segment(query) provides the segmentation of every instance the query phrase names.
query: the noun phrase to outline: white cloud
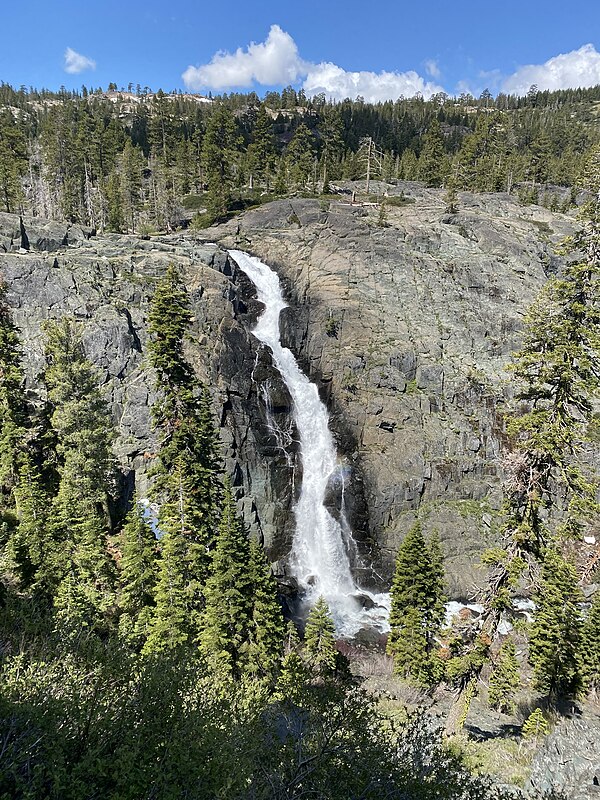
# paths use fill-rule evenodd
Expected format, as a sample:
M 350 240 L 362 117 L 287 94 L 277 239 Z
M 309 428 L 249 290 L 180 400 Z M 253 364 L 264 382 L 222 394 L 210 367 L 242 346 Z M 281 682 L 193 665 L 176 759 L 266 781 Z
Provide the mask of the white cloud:
M 359 95 L 369 102 L 376 102 L 388 100 L 396 100 L 400 95 L 411 96 L 420 93 L 427 97 L 444 90 L 440 86 L 427 82 L 414 71 L 403 72 L 384 72 L 376 73 L 367 71 L 349 72 L 332 63 L 323 63 L 311 66 L 304 82 L 303 87 L 309 96 L 323 92 L 329 99 L 342 100 L 347 97 L 354 98 Z
M 96 67 L 96 62 L 90 58 L 83 55 L 77 52 L 68 46 L 64 54 L 64 71 L 71 74 L 77 74 L 87 70 L 94 70 Z
M 425 69 L 428 75 L 435 79 L 439 79 L 441 76 L 441 71 L 435 59 L 429 59 L 424 62 Z
M 294 39 L 277 25 L 272 25 L 266 41 L 258 44 L 252 42 L 245 51 L 240 47 L 234 54 L 221 51 L 215 54 L 209 64 L 197 67 L 189 66 L 182 75 L 186 87 L 192 89 L 210 88 L 219 90 L 234 87 L 250 87 L 255 82 L 268 86 L 293 83 L 306 73 L 306 68 L 299 55 Z
M 376 102 L 390 99 L 395 100 L 401 95 L 411 96 L 419 92 L 426 97 L 443 90 L 440 86 L 427 82 L 415 72 L 349 72 L 334 64 L 326 62 L 315 64 L 303 60 L 292 37 L 277 25 L 272 25 L 266 41 L 258 44 L 252 43 L 245 49 L 239 48 L 235 53 L 217 52 L 208 64 L 195 67 L 190 65 L 182 75 L 184 83 L 191 90 L 210 89 L 222 90 L 234 87 L 249 87 L 256 83 L 266 86 L 293 84 L 304 78 L 303 88 L 310 96 L 323 92 L 329 98 L 339 100 L 360 95 L 367 101 Z
M 514 74 L 505 79 L 502 85 L 502 90 L 507 93 L 524 95 L 534 83 L 541 90 L 554 90 L 568 88 L 589 87 L 600 83 L 600 55 L 592 44 L 586 44 L 579 49 L 552 57 L 542 65 L 528 65 L 520 67 Z

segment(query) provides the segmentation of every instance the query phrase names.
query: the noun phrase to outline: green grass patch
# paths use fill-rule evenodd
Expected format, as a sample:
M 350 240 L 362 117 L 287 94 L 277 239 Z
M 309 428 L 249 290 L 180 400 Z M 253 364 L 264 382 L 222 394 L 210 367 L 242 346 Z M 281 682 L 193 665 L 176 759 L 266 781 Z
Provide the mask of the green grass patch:
M 203 195 L 192 194 L 188 194 L 182 198 L 181 202 L 183 206 L 186 210 L 193 211 L 197 211 L 205 207 L 205 200 Z

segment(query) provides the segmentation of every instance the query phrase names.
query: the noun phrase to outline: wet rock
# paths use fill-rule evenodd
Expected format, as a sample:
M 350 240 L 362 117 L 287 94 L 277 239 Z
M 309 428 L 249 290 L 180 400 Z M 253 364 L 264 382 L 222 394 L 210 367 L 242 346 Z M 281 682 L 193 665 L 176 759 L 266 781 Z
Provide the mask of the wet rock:
M 361 593 L 356 595 L 357 599 L 363 608 L 369 610 L 376 608 L 377 604 L 371 596 L 366 594 Z

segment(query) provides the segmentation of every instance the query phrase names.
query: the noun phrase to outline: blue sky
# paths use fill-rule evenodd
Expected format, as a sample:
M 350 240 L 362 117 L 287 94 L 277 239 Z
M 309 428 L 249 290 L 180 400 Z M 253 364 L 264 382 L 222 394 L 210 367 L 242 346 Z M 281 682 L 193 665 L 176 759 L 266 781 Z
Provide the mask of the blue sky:
M 532 83 L 548 88 L 600 84 L 600 2 L 596 0 L 572 0 L 568 3 L 555 0 L 505 0 L 501 3 L 439 0 L 382 0 L 378 3 L 353 0 L 321 0 L 245 2 L 126 0 L 71 2 L 67 0 L 25 0 L 9 3 L 3 10 L 3 34 L 0 49 L 0 80 L 16 85 L 57 87 L 106 86 L 111 80 L 124 87 L 130 82 L 155 88 L 218 92 L 252 88 L 260 92 L 289 83 L 334 97 L 361 95 L 374 100 L 422 91 L 426 96 L 441 88 L 453 94 L 467 89 L 478 94 L 482 89 L 523 91 Z M 220 50 L 230 56 L 215 56 Z

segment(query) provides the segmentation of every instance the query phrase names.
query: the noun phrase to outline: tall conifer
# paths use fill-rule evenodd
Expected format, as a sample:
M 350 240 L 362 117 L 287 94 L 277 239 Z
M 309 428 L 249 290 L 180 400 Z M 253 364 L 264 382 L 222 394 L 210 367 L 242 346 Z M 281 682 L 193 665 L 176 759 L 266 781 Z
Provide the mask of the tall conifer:
M 424 137 L 422 150 L 419 157 L 418 168 L 418 173 L 419 179 L 425 182 L 426 186 L 431 187 L 438 187 L 442 186 L 447 176 L 449 169 L 449 162 L 445 150 L 444 141 L 440 125 L 437 119 L 434 119 L 430 125 Z
M 552 548 L 545 555 L 540 590 L 536 598 L 537 606 L 529 644 L 529 659 L 534 669 L 534 682 L 537 688 L 552 696 L 573 696 L 578 694 L 582 686 L 582 673 L 580 655 L 582 628 L 581 613 L 577 604 L 581 599 L 577 584 L 577 577 L 574 567 L 565 560 L 556 549 Z
M 48 519 L 48 509 L 51 501 L 43 489 L 39 472 L 29 457 L 25 456 L 20 471 L 19 481 L 14 491 L 18 524 L 9 542 L 9 552 L 16 571 L 25 587 L 38 583 L 40 589 L 47 585 L 49 561 L 52 555 L 51 544 L 51 523 Z
M 220 496 L 218 446 L 208 391 L 196 378 L 184 354 L 184 338 L 191 319 L 189 299 L 175 268 L 171 265 L 157 287 L 153 298 L 149 321 L 150 343 L 150 361 L 156 372 L 159 397 L 153 409 L 154 420 L 161 436 L 158 462 L 154 470 L 155 480 L 154 492 L 160 504 L 160 526 L 166 532 L 179 531 L 186 543 L 184 578 L 190 589 L 188 600 L 192 611 L 198 612 L 201 606 L 199 591 L 207 576 L 210 562 L 209 552 L 214 542 Z
M 444 618 L 444 586 L 441 548 L 437 537 L 429 544 L 424 537 L 418 521 L 408 532 L 399 549 L 391 589 L 390 633 L 387 646 L 388 653 L 394 657 L 395 670 L 399 674 L 412 677 L 421 682 L 429 683 L 435 679 L 437 662 L 433 655 L 435 640 Z
M 248 165 L 252 178 L 253 184 L 264 185 L 268 190 L 274 169 L 276 152 L 273 131 L 273 123 L 263 103 L 259 107 L 254 126 L 252 141 L 248 148 Z
M 22 356 L 18 332 L 12 320 L 10 309 L 6 301 L 6 287 L 0 283 L 0 495 L 3 505 L 13 505 L 11 494 L 18 480 L 20 466 L 25 449 L 28 412 L 24 389 L 24 376 L 21 364 Z
M 70 586 L 75 585 L 80 602 L 77 609 L 86 625 L 93 626 L 93 607 L 101 618 L 111 605 L 114 586 L 114 564 L 107 550 L 107 537 L 109 530 L 108 500 L 114 489 L 115 466 L 111 448 L 114 436 L 110 411 L 98 385 L 98 375 L 84 354 L 81 328 L 74 321 L 64 318 L 57 322 L 48 321 L 45 326 L 47 367 L 44 375 L 51 409 L 50 419 L 57 443 L 59 482 L 58 491 L 53 501 L 53 565 L 54 579 L 59 585 L 57 603 L 61 607 L 63 591 L 71 598 Z
M 230 487 L 226 485 L 219 532 L 212 558 L 211 573 L 205 588 L 205 608 L 202 619 L 201 648 L 209 663 L 218 671 L 234 677 L 239 677 L 247 663 L 253 607 L 253 590 L 250 567 L 250 543 L 242 521 L 237 514 Z
M 490 677 L 488 696 L 488 700 L 491 707 L 506 713 L 511 713 L 514 708 L 514 695 L 520 685 L 519 665 L 516 656 L 515 642 L 510 638 L 502 644 L 497 659 Z
M 128 516 L 120 535 L 121 552 L 119 582 L 119 606 L 121 613 L 119 628 L 122 636 L 133 643 L 140 643 L 148 634 L 155 602 L 154 595 L 157 578 L 157 541 L 154 532 L 148 523 L 139 504 L 135 502 Z
M 583 628 L 581 652 L 581 661 L 586 687 L 593 692 L 597 692 L 600 687 L 600 591 L 597 590 Z
M 231 195 L 233 184 L 233 166 L 236 141 L 236 125 L 235 120 L 230 110 L 221 104 L 211 116 L 208 122 L 202 146 L 202 161 L 208 187 L 208 191 L 206 195 L 207 212 L 212 221 L 217 221 L 225 217 L 230 207 L 232 199 Z
M 247 671 L 257 675 L 272 677 L 282 659 L 285 625 L 280 604 L 277 599 L 277 584 L 266 558 L 264 550 L 258 541 L 252 537 L 250 541 L 250 577 L 252 588 L 252 612 L 249 635 L 249 645 L 247 663 Z
M 306 624 L 304 641 L 305 647 L 305 653 L 309 667 L 314 675 L 321 677 L 332 677 L 335 673 L 337 662 L 337 650 L 335 646 L 335 627 L 326 601 L 321 595 L 309 613 Z
M 158 565 L 158 576 L 154 591 L 154 606 L 148 627 L 149 633 L 142 650 L 145 655 L 150 654 L 175 651 L 187 643 L 192 644 L 198 641 L 199 632 L 189 614 L 184 573 L 184 566 L 186 554 L 186 541 L 181 532 L 175 530 L 165 534 L 160 541 L 160 555 Z

